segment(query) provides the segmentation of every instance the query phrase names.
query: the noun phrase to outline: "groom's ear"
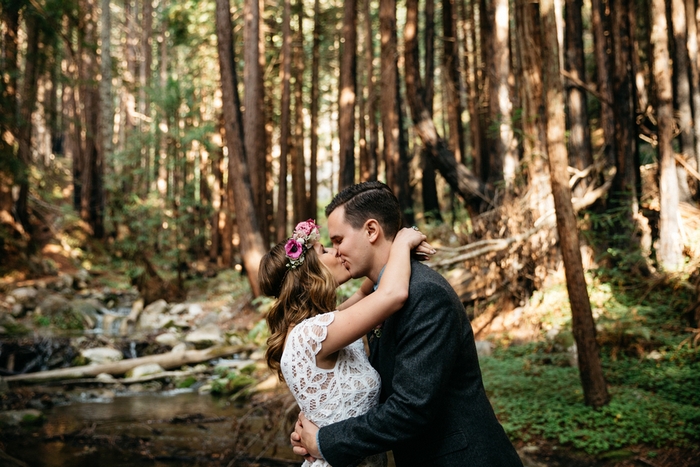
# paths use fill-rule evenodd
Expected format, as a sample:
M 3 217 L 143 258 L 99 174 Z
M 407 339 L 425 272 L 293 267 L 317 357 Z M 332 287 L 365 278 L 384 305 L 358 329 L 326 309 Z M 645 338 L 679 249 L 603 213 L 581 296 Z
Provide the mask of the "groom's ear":
M 368 237 L 369 243 L 374 243 L 380 238 L 382 231 L 380 226 L 377 220 L 373 219 L 368 219 L 365 223 L 364 229 Z

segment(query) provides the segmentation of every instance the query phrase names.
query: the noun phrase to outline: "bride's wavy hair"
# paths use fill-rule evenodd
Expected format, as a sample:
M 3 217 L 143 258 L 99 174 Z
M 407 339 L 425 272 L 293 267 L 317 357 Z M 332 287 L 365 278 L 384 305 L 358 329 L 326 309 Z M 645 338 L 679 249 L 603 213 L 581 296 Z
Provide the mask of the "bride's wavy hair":
M 336 289 L 338 284 L 328 268 L 320 260 L 314 248 L 306 249 L 304 262 L 292 269 L 287 267 L 288 260 L 285 251 L 285 240 L 272 248 L 261 260 L 259 271 L 259 283 L 261 291 L 266 295 L 277 299 L 267 314 L 266 319 L 271 334 L 267 341 L 266 361 L 269 368 L 277 372 L 279 378 L 283 379 L 280 364 L 285 342 L 289 328 L 312 316 L 334 310 L 336 306 Z

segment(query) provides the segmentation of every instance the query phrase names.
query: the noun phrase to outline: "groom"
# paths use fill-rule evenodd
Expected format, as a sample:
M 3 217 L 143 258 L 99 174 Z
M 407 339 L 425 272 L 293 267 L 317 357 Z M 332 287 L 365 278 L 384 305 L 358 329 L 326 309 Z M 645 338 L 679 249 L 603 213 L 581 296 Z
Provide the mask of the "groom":
M 370 360 L 382 377 L 381 404 L 363 415 L 338 422 L 318 429 L 301 414 L 292 440 L 295 453 L 324 459 L 334 467 L 352 465 L 369 455 L 392 450 L 397 466 L 440 466 L 521 467 L 522 463 L 495 415 L 484 391 L 472 329 L 460 300 L 446 280 L 430 268 L 413 260 L 408 300 L 403 308 L 385 321 L 382 327 L 369 334 Z M 401 210 L 396 198 L 387 186 L 379 182 L 365 182 L 347 188 L 339 193 L 326 208 L 330 238 L 346 268 L 354 278 L 367 277 L 378 284 L 394 238 L 401 226 Z M 378 236 L 367 230 L 378 228 Z

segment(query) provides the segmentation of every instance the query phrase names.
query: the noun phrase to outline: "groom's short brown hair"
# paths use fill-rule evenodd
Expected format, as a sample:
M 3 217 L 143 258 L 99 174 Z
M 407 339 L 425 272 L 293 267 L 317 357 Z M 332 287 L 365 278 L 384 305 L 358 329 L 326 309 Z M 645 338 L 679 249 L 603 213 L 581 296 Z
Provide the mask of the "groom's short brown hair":
M 393 240 L 401 227 L 402 221 L 401 209 L 396 197 L 387 185 L 378 181 L 369 181 L 350 186 L 339 192 L 325 208 L 327 218 L 337 207 L 344 206 L 345 212 L 345 220 L 355 229 L 361 228 L 368 219 L 376 219 L 384 231 L 386 237 Z

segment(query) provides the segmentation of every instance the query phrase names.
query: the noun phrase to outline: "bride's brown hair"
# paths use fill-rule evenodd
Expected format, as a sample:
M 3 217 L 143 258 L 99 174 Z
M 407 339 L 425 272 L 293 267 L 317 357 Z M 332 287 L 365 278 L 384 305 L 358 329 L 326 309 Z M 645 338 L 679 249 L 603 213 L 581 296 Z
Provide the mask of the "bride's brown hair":
M 271 334 L 267 341 L 266 360 L 269 368 L 277 372 L 278 376 L 282 379 L 280 364 L 285 342 L 289 328 L 312 316 L 334 310 L 336 306 L 336 288 L 338 284 L 331 273 L 320 260 L 314 248 L 306 249 L 304 262 L 293 268 L 288 267 L 284 241 L 272 248 L 261 260 L 259 272 L 259 284 L 263 294 L 277 298 L 267 315 L 266 320 Z

